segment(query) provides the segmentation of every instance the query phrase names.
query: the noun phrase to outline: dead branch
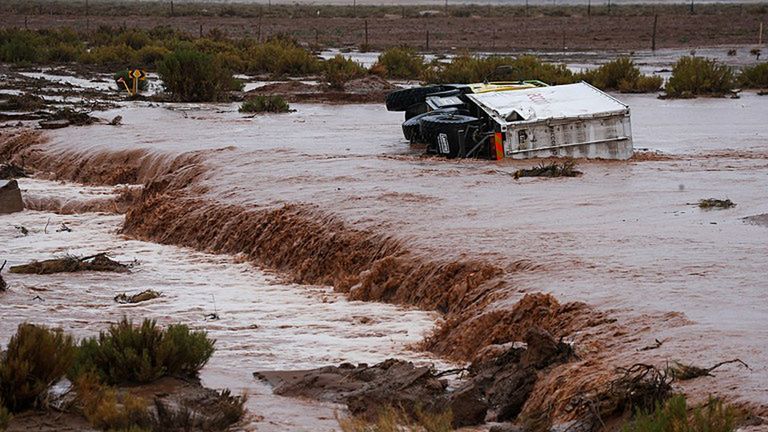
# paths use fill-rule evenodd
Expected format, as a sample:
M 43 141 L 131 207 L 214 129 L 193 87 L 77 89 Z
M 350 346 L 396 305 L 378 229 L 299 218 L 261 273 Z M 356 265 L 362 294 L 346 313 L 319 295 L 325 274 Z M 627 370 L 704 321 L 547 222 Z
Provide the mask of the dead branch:
M 739 359 L 731 360 L 720 362 L 709 368 L 704 368 L 692 365 L 688 365 L 677 362 L 668 368 L 670 374 L 675 380 L 684 381 L 706 376 L 714 376 L 711 372 L 718 368 L 727 364 L 738 363 L 742 365 L 749 370 L 752 370 L 746 363 Z

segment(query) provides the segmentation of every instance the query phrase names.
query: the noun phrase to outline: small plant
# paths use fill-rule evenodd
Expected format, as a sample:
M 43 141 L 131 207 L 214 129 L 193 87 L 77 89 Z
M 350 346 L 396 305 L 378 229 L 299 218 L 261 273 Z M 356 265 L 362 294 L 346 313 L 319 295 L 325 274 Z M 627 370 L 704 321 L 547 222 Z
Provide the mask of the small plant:
M 176 375 L 193 376 L 205 365 L 214 351 L 214 340 L 209 339 L 204 331 L 190 331 L 184 324 L 171 325 L 165 330 L 158 327 L 155 321 L 145 319 L 140 326 L 134 326 L 132 322 L 124 318 L 120 322 L 111 325 L 107 332 L 101 332 L 98 338 L 92 338 L 81 341 L 75 365 L 70 374 L 75 379 L 85 373 L 95 373 L 102 382 L 113 385 L 127 383 L 147 383 L 163 377 Z
M 220 100 L 232 85 L 232 72 L 219 62 L 215 61 L 211 55 L 190 48 L 180 48 L 166 56 L 158 65 L 158 72 L 165 88 L 181 101 L 192 102 L 210 102 Z
M 262 113 L 266 112 L 273 113 L 284 113 L 290 111 L 290 107 L 283 97 L 278 95 L 259 95 L 245 101 L 238 110 L 243 113 Z
M 686 399 L 684 395 L 675 395 L 662 404 L 658 404 L 653 412 L 641 412 L 636 415 L 635 419 L 622 428 L 622 432 L 666 432 L 670 431 L 681 432 L 731 432 L 735 430 L 736 424 L 736 412 L 732 407 L 724 405 L 722 401 L 713 398 L 703 407 L 698 407 L 689 415 Z
M 710 198 L 708 199 L 703 199 L 699 201 L 698 206 L 703 209 L 727 209 L 735 206 L 736 204 L 729 199 L 722 200 L 720 199 Z
M 761 88 L 763 89 L 768 88 L 768 62 L 750 66 L 743 68 L 739 76 L 739 82 L 741 86 L 748 88 Z
M 567 160 L 561 163 L 553 162 L 547 164 L 543 162 L 537 166 L 529 169 L 523 169 L 517 170 L 514 174 L 514 178 L 517 179 L 521 177 L 575 177 L 580 175 L 583 173 L 575 169 L 576 165 L 573 160 Z
M 336 56 L 324 62 L 324 77 L 331 87 L 335 89 L 343 89 L 345 83 L 353 79 L 359 78 L 367 75 L 367 70 L 358 63 L 341 55 Z
M 16 412 L 33 407 L 47 392 L 50 386 L 63 377 L 66 372 L 72 365 L 75 355 L 75 349 L 72 337 L 65 334 L 60 330 L 25 323 L 19 325 L 16 333 L 10 340 L 0 366 L 0 401 L 12 412 Z
M 639 69 L 629 57 L 621 57 L 592 70 L 576 76 L 603 90 L 617 90 L 623 93 L 634 93 L 653 92 L 659 90 L 663 82 L 663 78 L 656 76 L 646 76 L 641 74 Z
M 733 88 L 734 82 L 734 76 L 730 67 L 720 64 L 716 61 L 699 57 L 686 57 L 680 58 L 673 68 L 671 76 L 666 86 L 666 92 L 669 97 L 693 97 L 697 95 L 709 95 L 720 96 L 730 92 Z
M 403 410 L 392 407 L 387 407 L 382 409 L 373 423 L 357 417 L 337 418 L 342 432 L 444 432 L 453 431 L 452 421 L 453 417 L 450 411 L 439 413 L 427 413 L 417 409 L 415 419 L 408 415 Z
M 407 47 L 397 47 L 385 50 L 378 58 L 377 64 L 386 70 L 385 75 L 388 78 L 403 79 L 416 79 L 420 77 L 424 68 L 424 59 L 412 49 Z

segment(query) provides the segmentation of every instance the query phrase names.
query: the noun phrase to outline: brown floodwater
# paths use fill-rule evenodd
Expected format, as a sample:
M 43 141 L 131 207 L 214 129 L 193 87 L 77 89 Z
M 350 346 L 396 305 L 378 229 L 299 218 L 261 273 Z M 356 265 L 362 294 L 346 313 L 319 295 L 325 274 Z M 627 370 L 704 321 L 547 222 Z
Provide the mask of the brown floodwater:
M 536 264 L 533 269 L 508 276 L 521 291 L 545 291 L 565 300 L 582 300 L 623 317 L 648 317 L 644 325 L 652 327 L 651 338 L 666 339 L 663 347 L 653 353 L 660 360 L 680 360 L 705 366 L 737 356 L 752 366 L 752 371 L 725 367 L 712 382 L 712 390 L 722 389 L 753 402 L 768 404 L 768 281 L 768 228 L 743 222 L 742 218 L 768 212 L 768 98 L 745 92 L 740 99 L 660 100 L 651 95 L 618 95 L 631 106 L 635 147 L 656 150 L 666 156 L 627 162 L 583 162 L 579 167 L 584 176 L 564 179 L 512 179 L 511 172 L 536 162 L 452 161 L 423 157 L 403 140 L 400 131 L 401 114 L 386 112 L 380 105 L 295 105 L 296 113 L 247 117 L 237 113 L 235 105 L 179 105 L 161 109 L 140 103 L 129 104 L 103 116 L 123 115 L 124 125 L 117 129 L 105 127 L 71 128 L 51 133 L 50 151 L 94 151 L 144 148 L 161 155 L 205 150 L 207 199 L 224 203 L 266 208 L 281 203 L 311 203 L 357 227 L 391 234 L 426 255 L 450 259 L 483 259 L 503 267 L 523 258 Z M 738 206 L 728 210 L 703 211 L 695 205 L 701 198 L 731 198 Z M 684 314 L 684 324 L 659 329 L 653 319 L 671 311 Z

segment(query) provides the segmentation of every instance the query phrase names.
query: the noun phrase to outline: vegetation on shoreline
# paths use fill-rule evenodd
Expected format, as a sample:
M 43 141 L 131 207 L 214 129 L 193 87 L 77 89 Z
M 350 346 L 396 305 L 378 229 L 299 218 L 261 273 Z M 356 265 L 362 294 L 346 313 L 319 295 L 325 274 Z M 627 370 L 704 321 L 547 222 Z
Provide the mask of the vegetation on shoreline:
M 657 75 L 643 75 L 629 57 L 622 57 L 590 70 L 575 73 L 562 64 L 548 63 L 534 56 L 474 56 L 465 53 L 451 59 L 441 57 L 426 63 L 425 58 L 410 47 L 390 48 L 381 53 L 376 64 L 369 69 L 340 55 L 325 61 L 290 38 L 276 36 L 262 43 L 250 38 L 233 39 L 216 30 L 203 37 L 194 37 L 163 26 L 149 30 L 100 28 L 88 33 L 66 29 L 39 31 L 11 29 L 0 30 L 0 61 L 22 66 L 37 64 L 81 64 L 100 70 L 110 70 L 140 67 L 158 71 L 169 92 L 179 101 L 215 101 L 224 99 L 229 91 L 241 89 L 242 83 L 232 77 L 233 73 L 267 75 L 271 77 L 306 76 L 319 75 L 335 89 L 342 89 L 346 82 L 370 74 L 376 74 L 392 79 L 418 80 L 425 83 L 467 83 L 471 82 L 537 79 L 554 85 L 586 81 L 604 90 L 632 93 L 657 92 L 664 81 Z M 768 88 L 768 62 L 747 67 L 740 72 L 712 60 L 699 57 L 683 57 L 674 67 L 673 74 L 666 87 L 667 97 L 692 97 L 696 95 L 724 95 L 738 85 L 748 88 Z
M 594 16 L 652 16 L 656 14 L 687 15 L 691 12 L 688 4 L 650 5 L 636 4 L 622 5 L 593 2 L 589 9 L 586 4 L 580 5 L 490 5 L 450 5 L 446 8 L 429 5 L 388 6 L 380 5 L 343 5 L 259 4 L 212 2 L 178 2 L 171 6 L 169 2 L 157 0 L 143 2 L 139 4 L 123 1 L 106 0 L 89 3 L 88 12 L 92 15 L 123 17 L 128 15 L 151 16 L 235 17 L 252 18 L 310 18 L 319 16 L 325 18 L 383 18 L 389 16 L 412 18 L 421 17 L 428 20 L 430 15 L 424 12 L 438 10 L 439 14 L 455 17 L 534 17 L 538 16 L 553 17 L 585 16 L 589 13 Z M 39 14 L 85 15 L 87 3 L 56 0 L 27 0 L 5 2 L 0 9 L 4 13 Z M 704 15 L 723 13 L 765 14 L 768 10 L 766 4 L 695 4 L 695 13 Z
M 208 338 L 205 332 L 191 331 L 186 325 L 178 324 L 161 329 L 151 320 L 144 320 L 140 326 L 124 318 L 97 337 L 85 339 L 76 345 L 73 338 L 61 330 L 26 323 L 19 325 L 0 361 L 0 429 L 5 429 L 13 414 L 36 408 L 47 409 L 50 388 L 66 376 L 73 382 L 78 409 L 93 426 L 103 430 L 177 430 L 181 427 L 197 430 L 224 430 L 243 415 L 245 396 L 232 396 L 227 390 L 220 393 L 207 390 L 212 395 L 208 414 L 191 416 L 192 408 L 183 405 L 172 409 L 155 397 L 154 405 L 124 389 L 112 386 L 148 383 L 167 376 L 180 377 L 195 377 L 213 353 L 214 341 Z
M 284 113 L 290 111 L 290 107 L 283 97 L 278 95 L 258 95 L 243 102 L 238 112 L 245 113 Z

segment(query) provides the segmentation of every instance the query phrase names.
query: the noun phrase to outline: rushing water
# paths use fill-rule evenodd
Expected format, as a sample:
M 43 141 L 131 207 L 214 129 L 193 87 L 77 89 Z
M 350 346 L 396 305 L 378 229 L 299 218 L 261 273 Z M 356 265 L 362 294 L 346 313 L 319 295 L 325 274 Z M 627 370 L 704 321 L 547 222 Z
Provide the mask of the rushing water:
M 8 259 L 4 276 L 9 286 L 8 292 L 1 294 L 0 311 L 4 318 L 0 324 L 0 339 L 5 344 L 21 321 L 61 327 L 79 337 L 92 336 L 123 316 L 136 320 L 151 318 L 162 324 L 181 322 L 206 331 L 216 340 L 216 352 L 201 374 L 204 384 L 217 388 L 231 387 L 235 392 L 246 391 L 250 396 L 248 404 L 250 427 L 265 431 L 333 429 L 336 424 L 334 413 L 340 406 L 289 399 L 273 395 L 270 388 L 252 378 L 252 372 L 260 370 L 303 369 L 345 362 L 378 362 L 390 357 L 407 358 L 421 363 L 433 361 L 424 353 L 411 350 L 409 346 L 419 341 L 435 324 L 435 314 L 383 304 L 347 301 L 326 286 L 303 286 L 282 282 L 277 277 L 261 271 L 233 256 L 213 255 L 176 247 L 131 240 L 118 234 L 123 218 L 119 215 L 91 213 L 64 216 L 39 210 L 0 216 L 0 259 Z M 9 266 L 66 255 L 85 256 L 106 251 L 119 261 L 136 263 L 130 273 L 85 273 L 42 275 L 18 275 L 6 273 Z M 30 179 L 20 179 L 20 185 L 29 198 L 58 197 L 64 200 L 102 198 L 112 193 L 110 188 L 89 188 Z M 163 293 L 159 299 L 133 305 L 116 304 L 112 298 L 119 293 L 136 293 L 151 288 Z M 206 320 L 205 315 L 217 312 L 219 320 Z M 25 237 L 17 227 L 23 226 L 30 232 Z M 63 223 L 72 231 L 61 230 Z

